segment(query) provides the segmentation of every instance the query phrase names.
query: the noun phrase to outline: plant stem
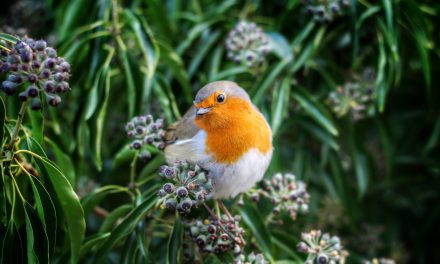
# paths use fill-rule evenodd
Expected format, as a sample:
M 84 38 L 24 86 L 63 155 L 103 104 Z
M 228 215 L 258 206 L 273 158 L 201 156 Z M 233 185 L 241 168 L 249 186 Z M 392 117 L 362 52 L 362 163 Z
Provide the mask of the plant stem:
M 14 126 L 13 134 L 7 147 L 8 150 L 12 150 L 16 139 L 19 133 L 20 127 L 22 123 L 25 114 L 26 108 L 27 110 L 28 101 L 26 101 L 22 103 L 18 116 L 15 127 Z
M 136 170 L 136 165 L 138 156 L 139 155 L 135 154 L 132 161 L 130 165 L 130 186 L 134 186 Z

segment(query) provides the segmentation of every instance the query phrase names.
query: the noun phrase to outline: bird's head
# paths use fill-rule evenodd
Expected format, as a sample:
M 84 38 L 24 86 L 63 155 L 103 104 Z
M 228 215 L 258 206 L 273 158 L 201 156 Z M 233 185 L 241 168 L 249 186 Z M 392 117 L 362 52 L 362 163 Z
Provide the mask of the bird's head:
M 200 89 L 195 98 L 194 103 L 196 110 L 196 116 L 195 121 L 197 126 L 206 130 L 224 128 L 236 124 L 243 118 L 245 118 L 244 114 L 251 112 L 252 110 L 256 110 L 251 102 L 249 97 L 245 90 L 240 87 L 235 83 L 230 81 L 218 81 L 209 84 Z

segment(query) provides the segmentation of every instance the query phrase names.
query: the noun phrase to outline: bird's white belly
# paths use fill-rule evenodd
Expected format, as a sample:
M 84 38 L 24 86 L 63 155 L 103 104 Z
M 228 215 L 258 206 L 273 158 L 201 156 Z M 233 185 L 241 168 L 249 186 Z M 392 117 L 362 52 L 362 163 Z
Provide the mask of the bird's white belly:
M 254 186 L 256 182 L 260 181 L 263 177 L 267 169 L 271 159 L 272 151 L 265 154 L 256 149 L 251 149 L 234 164 L 226 165 L 224 164 L 212 163 L 205 165 L 214 182 L 214 191 L 210 196 L 214 198 L 223 198 L 234 197 L 239 194 L 248 190 Z
M 233 164 L 223 164 L 214 161 L 211 156 L 206 153 L 205 148 L 206 133 L 202 130 L 191 139 L 179 141 L 174 144 L 169 146 L 165 151 L 165 155 L 168 163 L 172 163 L 176 160 L 185 160 L 196 163 L 204 169 L 208 171 L 210 177 L 212 177 L 214 185 L 213 191 L 209 196 L 213 198 L 223 198 L 234 197 L 240 193 L 247 191 L 255 185 L 255 183 L 262 179 L 267 169 L 271 159 L 272 153 L 272 149 L 267 153 L 262 153 L 257 149 L 251 149 L 236 162 Z

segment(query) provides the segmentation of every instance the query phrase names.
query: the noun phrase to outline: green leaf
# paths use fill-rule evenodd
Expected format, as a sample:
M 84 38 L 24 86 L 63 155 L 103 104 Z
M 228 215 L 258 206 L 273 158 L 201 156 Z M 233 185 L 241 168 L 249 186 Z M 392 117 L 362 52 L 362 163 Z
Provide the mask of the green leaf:
M 13 221 L 10 221 L 6 228 L 6 232 L 3 237 L 0 236 L 1 245 L 0 243 L 0 263 L 26 263 L 27 260 L 25 259 L 26 253 L 26 249 L 24 248 L 25 242 L 25 238 L 20 236 L 20 233 L 16 225 Z
M 38 217 L 29 203 L 24 202 L 24 208 L 26 223 L 27 249 L 28 263 L 49 263 L 49 244 L 47 235 L 44 227 L 42 223 Z
M 106 233 L 112 231 L 113 228 L 118 219 L 123 218 L 127 213 L 133 209 L 133 205 L 129 204 L 124 204 L 112 210 L 111 212 L 105 219 L 101 226 L 100 225 L 99 233 Z
M 136 154 L 136 150 L 130 148 L 128 144 L 125 144 L 116 154 L 113 160 L 112 165 L 112 170 L 114 170 L 116 169 L 123 164 L 127 163 L 132 160 L 135 154 Z
M 110 232 L 105 232 L 107 233 L 101 233 L 95 234 L 85 239 L 80 251 L 80 258 L 92 250 L 96 247 L 100 246 L 110 235 Z
M 20 40 L 16 37 L 12 35 L 4 33 L 0 33 L 0 39 L 2 39 L 3 40 L 11 43 L 14 44 L 18 41 Z
M 29 107 L 27 113 L 31 121 L 31 125 L 32 136 L 37 142 L 42 143 L 43 141 L 44 120 L 43 116 L 42 111 L 32 111 Z
M 271 253 L 271 237 L 269 232 L 259 212 L 251 202 L 247 202 L 244 207 L 239 209 L 244 222 L 250 229 L 252 232 L 253 237 L 255 237 L 256 242 L 258 246 L 262 252 L 270 262 L 274 262 Z
M 0 96 L 0 123 L 1 127 L 0 132 L 0 150 L 3 146 L 4 134 L 5 127 L 4 123 L 5 124 L 6 111 L 2 96 L 1 98 Z
M 292 92 L 293 97 L 310 116 L 312 118 L 327 130 L 333 135 L 336 136 L 338 135 L 338 131 L 331 118 L 327 111 L 314 100 L 311 95 L 302 88 L 299 88 Z
M 181 57 L 175 52 L 173 48 L 166 43 L 162 42 L 158 42 L 159 48 L 160 46 L 162 57 L 161 55 L 162 61 L 169 69 L 178 81 L 183 89 L 184 98 L 187 103 L 191 103 L 193 98 L 192 89 L 189 80 L 188 74 L 185 69 L 184 64 Z
M 385 104 L 387 92 L 386 75 L 385 70 L 386 72 L 386 63 L 387 61 L 385 48 L 385 44 L 383 40 L 383 36 L 380 34 L 378 34 L 379 52 L 378 68 L 377 72 L 376 83 L 376 91 L 378 98 L 378 107 L 380 112 L 383 112 L 385 108 Z
M 128 117 L 132 117 L 134 114 L 134 112 L 136 104 L 136 88 L 131 66 L 128 59 L 128 53 L 125 47 L 124 47 L 120 45 L 120 49 L 118 53 L 119 57 L 122 62 L 124 71 L 124 75 L 127 83 L 127 97 L 128 112 L 127 110 Z
M 63 150 L 54 142 L 48 138 L 44 139 L 48 142 L 52 149 L 55 155 L 55 160 L 60 169 L 60 170 L 64 172 L 66 177 L 71 185 L 74 186 L 76 185 L 76 179 L 75 168 L 71 159 L 70 156 L 63 152 Z
M 103 258 L 105 254 L 111 249 L 123 238 L 132 232 L 136 226 L 142 219 L 147 212 L 154 206 L 157 200 L 157 194 L 152 194 L 148 197 L 138 206 L 113 230 L 110 235 L 96 253 L 95 258 L 96 262 L 100 262 Z
M 128 188 L 126 187 L 121 186 L 117 185 L 109 185 L 101 187 L 95 190 L 91 193 L 85 196 L 81 201 L 82 206 L 84 211 L 84 216 L 88 216 L 92 209 L 104 199 L 109 195 L 119 193 L 129 193 Z
M 199 45 L 197 48 L 197 52 L 196 54 L 189 65 L 188 74 L 190 78 L 193 77 L 204 58 L 207 54 L 208 52 L 220 37 L 221 36 L 220 31 L 216 31 L 207 36 L 202 37 Z
M 365 193 L 367 189 L 368 183 L 368 174 L 369 176 L 367 162 L 365 155 L 356 150 L 355 151 L 353 158 L 354 156 L 354 161 L 357 180 L 359 193 L 359 197 L 362 197 Z
M 42 183 L 37 179 L 32 176 L 29 176 L 34 195 L 38 215 L 42 223 L 47 236 L 48 242 L 48 250 L 49 260 L 51 260 L 54 253 L 56 241 L 57 226 L 58 222 L 55 206 L 49 193 Z
M 101 146 L 104 129 L 104 122 L 105 120 L 107 107 L 109 99 L 110 87 L 110 74 L 111 68 L 106 68 L 103 73 L 104 83 L 104 95 L 103 102 L 98 112 L 96 120 L 96 134 L 94 148 L 94 154 L 95 152 L 94 158 L 97 169 L 100 171 L 102 168 Z
M 180 258 L 183 239 L 183 224 L 179 216 L 177 216 L 170 236 L 168 241 L 167 264 L 175 264 L 180 263 Z
M 288 104 L 290 96 L 290 82 L 291 82 L 290 78 L 285 78 L 281 83 L 278 88 L 274 90 L 274 94 L 273 98 L 272 109 L 271 126 L 274 137 L 276 136 L 277 132 L 283 121 L 286 116 Z
M 291 58 L 285 58 L 277 64 L 276 65 L 269 73 L 261 84 L 257 88 L 255 93 L 252 97 L 252 102 L 253 100 L 254 104 L 258 105 L 260 101 L 264 96 L 269 88 L 273 83 L 275 80 L 282 72 L 292 60 Z
M 70 261 L 72 264 L 78 262 L 79 253 L 81 245 L 85 232 L 85 225 L 84 212 L 79 200 L 75 192 L 67 179 L 64 175 L 51 161 L 43 157 L 37 158 L 42 162 L 47 174 L 47 179 L 50 180 L 54 188 L 65 217 L 69 236 L 71 257 Z

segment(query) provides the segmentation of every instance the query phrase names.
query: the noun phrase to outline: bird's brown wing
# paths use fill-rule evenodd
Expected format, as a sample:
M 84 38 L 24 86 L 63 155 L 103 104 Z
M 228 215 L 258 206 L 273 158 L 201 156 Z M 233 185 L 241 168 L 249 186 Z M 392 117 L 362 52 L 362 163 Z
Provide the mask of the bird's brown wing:
M 192 105 L 182 118 L 182 119 L 170 125 L 166 130 L 165 141 L 168 145 L 173 143 L 178 140 L 190 139 L 195 136 L 200 129 L 195 125 L 195 107 Z

